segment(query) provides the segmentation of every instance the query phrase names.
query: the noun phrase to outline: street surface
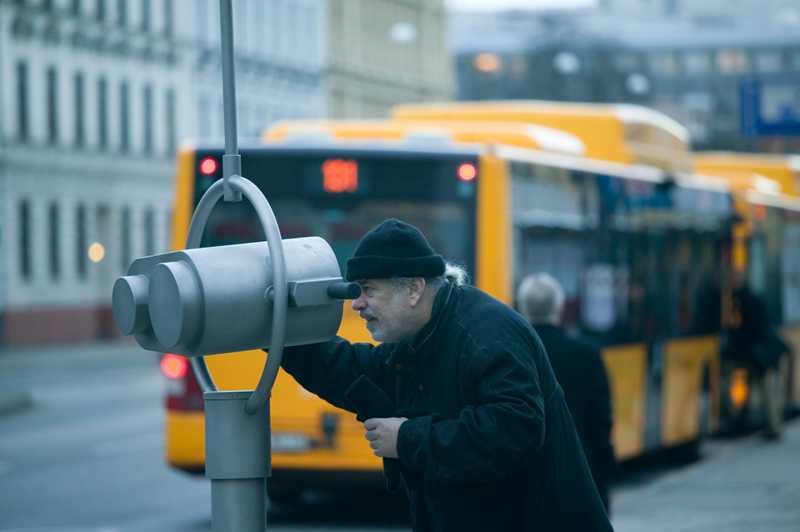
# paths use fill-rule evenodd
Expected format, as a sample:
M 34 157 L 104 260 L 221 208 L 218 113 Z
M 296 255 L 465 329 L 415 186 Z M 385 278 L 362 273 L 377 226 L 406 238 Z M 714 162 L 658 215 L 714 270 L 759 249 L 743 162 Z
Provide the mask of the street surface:
M 0 352 L 0 532 L 152 532 L 210 531 L 210 492 L 207 480 L 169 470 L 163 462 L 163 385 L 155 354 L 143 351 L 128 342 Z M 617 532 L 795 531 L 800 527 L 800 421 L 793 421 L 782 441 L 768 444 L 756 436 L 708 442 L 703 461 L 687 464 L 651 460 L 625 468 L 613 499 L 613 521 Z M 302 506 L 270 509 L 270 530 L 316 531 L 345 531 L 408 530 L 403 510 L 381 498 L 328 498 L 311 495 Z

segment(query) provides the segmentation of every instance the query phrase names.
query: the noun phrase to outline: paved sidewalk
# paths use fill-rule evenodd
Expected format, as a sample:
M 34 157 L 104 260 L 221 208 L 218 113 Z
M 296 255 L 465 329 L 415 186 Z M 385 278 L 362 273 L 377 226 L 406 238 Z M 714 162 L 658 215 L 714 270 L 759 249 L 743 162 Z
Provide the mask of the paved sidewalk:
M 16 347 L 0 346 L 0 417 L 21 413 L 33 407 L 35 402 L 27 379 L 20 379 L 19 375 L 30 375 L 40 364 L 48 364 L 60 366 L 78 363 L 85 363 L 104 358 L 128 359 L 148 354 L 129 338 L 113 341 Z M 153 354 L 150 360 L 157 355 Z
M 705 532 L 709 531 L 744 532 L 766 531 L 775 532 L 797 532 L 800 527 L 800 419 L 787 424 L 784 436 L 781 441 L 767 442 L 758 435 L 709 445 L 720 445 L 718 450 L 692 466 L 666 475 L 643 487 L 622 491 L 614 500 L 613 521 L 616 532 Z

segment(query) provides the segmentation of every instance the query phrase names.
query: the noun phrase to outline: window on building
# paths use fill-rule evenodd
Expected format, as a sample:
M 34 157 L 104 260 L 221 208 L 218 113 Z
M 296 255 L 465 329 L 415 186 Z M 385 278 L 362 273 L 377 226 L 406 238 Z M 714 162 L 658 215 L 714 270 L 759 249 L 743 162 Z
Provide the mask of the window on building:
M 81 14 L 81 5 L 82 1 L 80 0 L 71 0 L 71 6 L 70 10 L 73 15 L 78 16 Z
M 109 143 L 109 128 L 108 105 L 108 81 L 104 78 L 99 78 L 98 83 L 98 146 L 100 150 L 104 150 L 108 149 Z
M 130 132 L 129 83 L 123 80 L 120 84 L 119 100 L 120 106 L 119 110 L 120 128 L 120 151 L 127 152 L 130 150 Z
M 59 278 L 61 273 L 60 232 L 60 211 L 57 202 L 51 202 L 48 211 L 48 226 L 49 236 L 48 240 L 49 248 L 49 269 L 50 277 L 55 280 Z
M 117 0 L 117 25 L 124 28 L 127 24 L 127 8 L 128 10 L 127 0 Z
M 711 72 L 711 58 L 708 52 L 700 51 L 689 51 L 684 56 L 684 67 L 687 74 L 705 74 Z
M 76 270 L 79 278 L 84 280 L 87 276 L 87 258 L 88 236 L 86 207 L 83 205 L 78 205 L 76 213 Z
M 624 71 L 633 71 L 639 69 L 639 63 L 638 58 L 635 54 L 629 53 L 623 53 L 614 55 L 613 62 L 617 70 Z
M 121 214 L 120 233 L 121 252 L 120 256 L 121 262 L 121 267 L 122 271 L 127 271 L 130 265 L 132 256 L 131 243 L 131 211 L 129 207 L 124 207 Z
M 762 50 L 755 53 L 755 68 L 758 73 L 772 73 L 781 72 L 783 69 L 781 52 L 778 50 Z
M 210 119 L 211 121 L 210 104 L 209 97 L 201 95 L 198 99 L 198 113 L 199 135 L 202 138 L 207 137 L 211 130 Z
M 105 21 L 106 17 L 106 0 L 96 0 L 95 18 L 99 22 Z
M 73 79 L 74 113 L 74 143 L 76 147 L 81 147 L 85 146 L 86 139 L 85 124 L 84 80 L 84 75 L 80 72 L 75 72 Z
M 32 276 L 32 251 L 31 247 L 32 243 L 31 234 L 32 230 L 31 223 L 31 209 L 29 200 L 21 200 L 18 206 L 19 249 L 19 265 L 21 277 L 25 280 L 30 280 Z
M 656 75 L 666 77 L 676 76 L 679 71 L 679 67 L 676 54 L 672 52 L 662 52 L 656 53 L 651 57 L 651 66 L 652 70 Z
M 164 21 L 164 34 L 168 35 L 172 35 L 174 30 L 174 6 L 172 0 L 163 0 L 163 5 L 164 13 L 163 11 Z
M 166 111 L 165 115 L 166 125 L 166 154 L 170 156 L 174 155 L 177 143 L 176 103 L 175 90 L 171 88 L 166 91 Z
M 209 25 L 209 0 L 195 0 L 195 24 L 197 31 L 195 36 L 199 44 L 200 43 L 205 43 L 209 41 L 209 35 L 208 31 Z
M 720 72 L 726 74 L 733 74 L 746 72 L 748 68 L 748 62 L 746 54 L 740 50 L 722 50 L 717 53 L 716 58 L 717 67 Z
M 151 207 L 145 210 L 144 221 L 144 256 L 150 256 L 155 254 L 155 212 Z
M 17 132 L 18 138 L 22 141 L 28 140 L 30 133 L 29 115 L 28 92 L 28 65 L 23 61 L 18 61 L 16 65 L 17 119 Z
M 41 7 L 43 11 L 47 11 L 48 12 L 53 10 L 53 0 L 42 0 Z
M 47 103 L 46 107 L 48 131 L 48 141 L 52 144 L 57 143 L 59 138 L 58 129 L 59 125 L 58 118 L 58 97 L 57 74 L 55 67 L 47 67 L 46 77 Z
M 151 154 L 153 150 L 153 126 L 152 122 L 153 114 L 153 88 L 148 84 L 143 88 L 143 111 L 144 115 L 143 148 L 144 153 Z
M 788 60 L 789 68 L 795 71 L 800 71 L 800 49 L 796 49 L 794 50 L 790 50 L 788 56 L 789 54 L 789 62 Z
M 142 0 L 141 21 L 141 27 L 142 31 L 150 31 L 151 25 L 151 0 Z

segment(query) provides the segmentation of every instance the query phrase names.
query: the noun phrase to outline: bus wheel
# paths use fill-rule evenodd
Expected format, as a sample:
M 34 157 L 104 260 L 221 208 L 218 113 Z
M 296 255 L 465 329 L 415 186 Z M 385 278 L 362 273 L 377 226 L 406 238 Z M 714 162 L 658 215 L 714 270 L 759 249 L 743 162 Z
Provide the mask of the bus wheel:
M 267 492 L 271 505 L 286 506 L 296 505 L 301 502 L 302 494 L 301 490 L 293 487 L 277 485 L 269 481 L 267 483 Z

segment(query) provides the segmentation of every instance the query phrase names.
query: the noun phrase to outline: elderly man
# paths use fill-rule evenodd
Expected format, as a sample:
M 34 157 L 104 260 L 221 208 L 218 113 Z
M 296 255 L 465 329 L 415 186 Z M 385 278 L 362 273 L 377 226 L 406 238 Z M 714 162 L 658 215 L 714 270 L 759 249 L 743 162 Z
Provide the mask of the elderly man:
M 612 529 L 594 485 L 560 387 L 555 379 L 541 343 L 529 324 L 518 314 L 481 291 L 448 279 L 444 258 L 436 254 L 417 228 L 392 218 L 365 234 L 347 264 L 347 279 L 359 282 L 363 293 L 352 304 L 379 345 L 353 344 L 341 338 L 320 344 L 288 348 L 282 366 L 306 388 L 338 406 L 364 415 L 353 391 L 366 381 L 377 393 L 375 403 L 389 404 L 390 415 L 365 419 L 366 438 L 377 456 L 384 457 L 385 472 L 391 485 L 403 481 L 409 500 L 414 531 L 602 531 Z
M 518 302 L 521 311 L 532 324 L 542 341 L 557 379 L 564 391 L 566 401 L 577 429 L 596 484 L 606 509 L 610 513 L 608 484 L 615 460 L 611 439 L 612 415 L 608 381 L 604 365 L 599 350 L 589 344 L 568 336 L 560 326 L 565 297 L 562 288 L 556 279 L 547 274 L 540 273 L 525 277 L 518 290 Z

